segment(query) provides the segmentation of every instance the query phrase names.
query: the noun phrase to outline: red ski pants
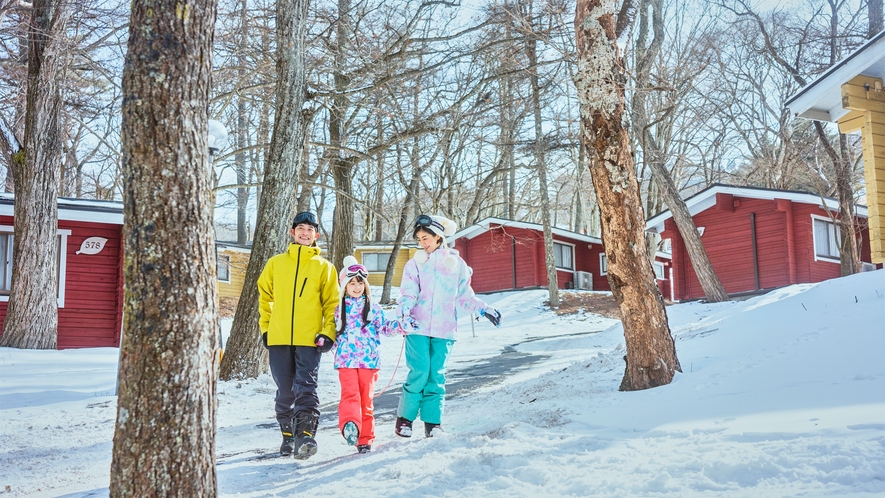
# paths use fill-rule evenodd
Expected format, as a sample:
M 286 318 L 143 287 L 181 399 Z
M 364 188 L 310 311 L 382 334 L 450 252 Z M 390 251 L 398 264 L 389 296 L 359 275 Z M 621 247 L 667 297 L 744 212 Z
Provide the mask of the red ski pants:
M 350 421 L 354 422 L 359 430 L 358 445 L 371 445 L 375 438 L 375 426 L 373 400 L 375 385 L 378 378 L 378 369 L 371 369 L 338 368 L 338 372 L 341 389 L 341 395 L 338 409 L 339 417 L 339 430 L 343 430 L 344 425 Z

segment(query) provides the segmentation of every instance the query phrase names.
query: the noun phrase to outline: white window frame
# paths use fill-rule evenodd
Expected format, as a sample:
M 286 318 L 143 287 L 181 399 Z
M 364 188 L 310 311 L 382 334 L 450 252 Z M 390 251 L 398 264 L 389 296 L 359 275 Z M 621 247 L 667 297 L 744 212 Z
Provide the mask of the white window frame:
M 836 246 L 836 251 L 839 252 L 839 243 L 838 238 L 840 233 L 838 229 L 838 224 L 835 224 L 830 218 L 811 214 L 812 222 L 812 230 L 813 246 L 812 248 L 815 261 L 819 261 L 835 263 L 840 263 L 840 259 L 839 256 L 829 256 L 819 255 L 817 251 L 818 241 L 817 232 L 815 228 L 815 221 L 823 222 L 833 227 Z
M 654 261 L 653 264 L 654 271 L 656 280 L 666 280 L 665 267 L 663 263 L 658 261 Z M 659 272 L 661 276 L 658 276 Z
M 361 252 L 360 257 L 362 262 L 361 264 L 366 267 L 369 273 L 386 273 L 386 262 L 383 269 L 378 269 L 374 270 L 370 268 L 366 263 L 366 255 L 380 255 L 387 256 L 389 264 L 389 260 L 392 255 L 390 252 L 378 251 L 368 251 L 366 252 Z
M 605 253 L 603 252 L 604 253 L 600 253 L 600 275 L 607 275 L 607 257 Z
M 58 278 L 58 287 L 57 302 L 58 308 L 64 308 L 65 302 L 66 276 L 67 242 L 68 237 L 73 232 L 68 229 L 58 229 L 57 232 L 60 239 L 59 245 Z M 8 275 L 11 280 L 12 262 L 12 248 L 10 247 L 7 261 L 8 265 Z M 0 226 L 0 233 L 14 233 L 14 226 Z M 8 302 L 10 296 L 6 295 L 0 295 L 0 302 Z
M 557 265 L 555 269 L 566 272 L 575 272 L 575 244 L 573 244 L 561 241 L 553 241 L 554 249 L 554 261 L 555 259 L 556 249 L 556 245 L 560 245 L 565 247 L 569 247 L 571 251 L 571 262 L 572 266 L 571 268 L 563 267 Z
M 216 275 L 219 282 L 226 283 L 230 284 L 231 280 L 231 255 L 221 254 L 217 256 L 216 267 Z M 219 271 L 222 266 L 220 261 L 224 258 L 227 262 L 227 279 L 222 279 L 219 274 Z

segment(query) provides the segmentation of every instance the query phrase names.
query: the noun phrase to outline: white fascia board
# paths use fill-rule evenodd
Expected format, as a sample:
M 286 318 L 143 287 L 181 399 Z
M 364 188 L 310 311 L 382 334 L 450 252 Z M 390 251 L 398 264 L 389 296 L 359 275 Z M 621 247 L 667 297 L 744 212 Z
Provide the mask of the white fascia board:
M 822 206 L 820 196 L 806 193 L 724 186 L 715 186 L 685 201 L 692 217 L 715 205 L 717 193 L 731 194 L 737 197 L 749 198 L 766 200 L 783 199 L 806 204 L 815 204 Z M 666 210 L 653 218 L 648 220 L 646 224 L 646 231 L 658 233 L 663 232 L 664 222 L 672 217 L 670 210 Z M 868 211 L 867 206 L 855 205 L 856 217 L 868 218 Z M 824 198 L 827 207 L 832 210 L 839 210 L 838 201 L 834 199 Z
M 841 86 L 855 77 L 863 73 L 876 63 L 885 59 L 885 31 L 883 31 L 837 63 L 824 73 L 801 89 L 795 94 L 788 98 L 784 106 L 796 115 L 804 118 L 831 121 L 835 121 L 849 112 L 841 108 Z
M 59 199 L 58 220 L 89 222 L 123 225 L 123 204 L 118 202 L 81 200 L 77 199 Z M 5 200 L 9 203 L 0 203 L 0 215 L 9 216 L 14 216 L 14 195 L 10 193 L 0 193 L 0 200 Z M 81 207 L 83 209 L 68 209 L 64 206 Z
M 221 251 L 234 252 L 250 254 L 252 250 L 245 248 L 239 247 L 226 245 L 222 244 L 216 244 L 217 250 Z

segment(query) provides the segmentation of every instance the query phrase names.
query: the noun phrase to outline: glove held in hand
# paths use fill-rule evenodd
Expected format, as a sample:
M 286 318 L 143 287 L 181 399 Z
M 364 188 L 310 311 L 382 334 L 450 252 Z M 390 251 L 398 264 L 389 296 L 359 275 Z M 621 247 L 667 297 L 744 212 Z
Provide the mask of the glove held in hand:
M 331 350 L 334 343 L 332 339 L 322 334 L 318 334 L 316 337 L 315 344 L 317 348 L 320 353 L 325 353 Z

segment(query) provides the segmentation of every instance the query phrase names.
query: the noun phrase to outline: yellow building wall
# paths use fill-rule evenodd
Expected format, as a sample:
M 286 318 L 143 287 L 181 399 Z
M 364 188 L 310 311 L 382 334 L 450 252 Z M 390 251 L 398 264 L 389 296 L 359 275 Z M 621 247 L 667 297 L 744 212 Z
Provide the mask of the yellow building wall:
M 862 134 L 865 182 L 868 210 L 868 216 L 871 250 L 871 262 L 876 263 L 885 263 L 885 92 L 882 80 L 859 75 L 842 86 L 842 107 L 853 111 L 839 121 L 840 132 L 847 133 L 860 130 Z
M 400 286 L 405 265 L 408 260 L 413 256 L 417 249 L 408 247 L 402 247 L 399 252 L 392 280 L 392 286 L 396 287 Z M 390 254 L 391 248 L 359 248 L 354 250 L 354 257 L 363 265 L 363 260 L 362 255 L 368 253 L 381 253 Z M 375 286 L 383 286 L 384 282 L 384 271 L 379 272 L 371 272 L 368 278 L 369 284 Z
M 225 250 L 219 250 L 218 255 L 230 257 L 230 282 L 217 281 L 219 298 L 232 297 L 239 298 L 244 284 L 246 270 L 249 260 L 250 254 L 245 252 Z

